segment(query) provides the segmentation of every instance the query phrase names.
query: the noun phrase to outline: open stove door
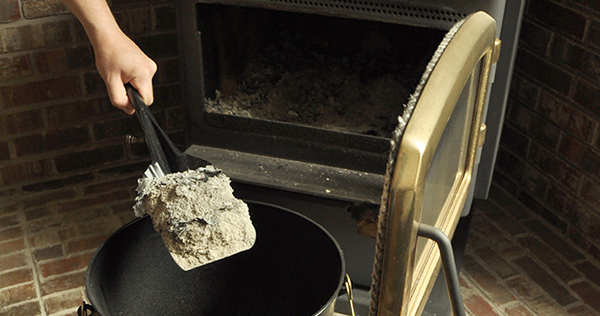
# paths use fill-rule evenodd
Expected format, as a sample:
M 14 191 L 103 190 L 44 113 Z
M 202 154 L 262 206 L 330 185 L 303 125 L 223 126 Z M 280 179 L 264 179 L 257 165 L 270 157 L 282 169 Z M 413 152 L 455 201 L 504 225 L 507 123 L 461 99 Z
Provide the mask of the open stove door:
M 485 129 L 482 120 L 491 66 L 498 59 L 500 43 L 496 38 L 496 24 L 493 18 L 482 12 L 472 15 L 456 25 L 443 40 L 431 61 L 416 91 L 409 100 L 408 109 L 414 109 L 411 115 L 400 119 L 390 156 L 379 218 L 376 255 L 371 293 L 371 316 L 419 315 L 423 309 L 440 269 L 440 254 L 434 241 L 417 238 L 417 230 L 420 223 L 433 225 L 451 237 L 455 229 L 467 200 L 478 150 L 483 144 Z

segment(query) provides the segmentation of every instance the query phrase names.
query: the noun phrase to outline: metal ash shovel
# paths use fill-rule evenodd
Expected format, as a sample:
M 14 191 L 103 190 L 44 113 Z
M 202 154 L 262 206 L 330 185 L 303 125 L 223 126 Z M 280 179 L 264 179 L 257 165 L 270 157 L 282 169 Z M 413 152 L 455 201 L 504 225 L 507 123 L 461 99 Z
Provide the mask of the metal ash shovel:
M 146 141 L 151 153 L 153 161 L 145 172 L 143 177 L 138 183 L 136 202 L 134 209 L 136 216 L 150 215 L 154 228 L 160 235 L 166 247 L 176 264 L 185 271 L 228 257 L 251 248 L 256 240 L 256 232 L 251 222 L 248 205 L 234 196 L 229 178 L 211 165 L 208 161 L 180 152 L 160 127 L 136 90 L 127 84 L 127 92 L 146 135 Z
M 127 83 L 126 90 L 131 102 L 135 109 L 135 112 L 141 124 L 146 136 L 146 142 L 151 154 L 152 162 L 144 174 L 147 178 L 153 178 L 176 172 L 182 172 L 188 170 L 194 170 L 200 167 L 205 167 L 211 164 L 206 160 L 183 153 L 177 148 L 164 131 L 163 131 L 135 88 Z

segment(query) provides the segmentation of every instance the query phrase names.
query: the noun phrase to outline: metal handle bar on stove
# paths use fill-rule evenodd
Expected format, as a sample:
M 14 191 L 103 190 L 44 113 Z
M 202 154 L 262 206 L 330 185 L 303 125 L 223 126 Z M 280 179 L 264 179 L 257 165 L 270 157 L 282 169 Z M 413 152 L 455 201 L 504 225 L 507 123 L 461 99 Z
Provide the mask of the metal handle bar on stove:
M 130 84 L 126 84 L 126 88 L 130 101 L 135 108 L 135 112 L 139 120 L 146 135 L 146 142 L 150 150 L 153 161 L 157 163 L 165 174 L 175 172 L 179 172 L 194 168 L 193 169 L 211 164 L 209 162 L 200 158 L 190 156 L 181 152 L 174 144 L 163 130 L 161 129 L 156 120 L 136 89 Z

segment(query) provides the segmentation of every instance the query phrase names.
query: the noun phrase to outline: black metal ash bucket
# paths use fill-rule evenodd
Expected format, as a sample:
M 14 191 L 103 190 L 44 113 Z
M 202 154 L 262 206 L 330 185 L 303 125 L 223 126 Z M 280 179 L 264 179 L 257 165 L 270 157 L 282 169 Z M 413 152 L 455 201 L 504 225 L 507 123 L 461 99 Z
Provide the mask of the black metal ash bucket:
M 333 315 L 334 304 L 345 276 L 345 263 L 340 247 L 327 231 L 310 219 L 289 210 L 261 203 L 248 203 L 251 216 L 257 232 L 257 241 L 252 249 L 222 260 L 188 271 L 181 270 L 168 253 L 159 234 L 154 231 L 149 217 L 138 219 L 125 226 L 108 238 L 92 258 L 86 276 L 86 290 L 93 309 L 102 316 L 117 315 L 284 315 Z

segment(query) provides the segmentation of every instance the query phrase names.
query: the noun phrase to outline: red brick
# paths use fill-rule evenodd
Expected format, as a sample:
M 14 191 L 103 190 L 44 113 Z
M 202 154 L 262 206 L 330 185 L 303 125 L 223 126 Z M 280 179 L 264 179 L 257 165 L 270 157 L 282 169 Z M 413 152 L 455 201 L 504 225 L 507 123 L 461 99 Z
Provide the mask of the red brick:
M 596 316 L 599 314 L 590 307 L 586 305 L 581 305 L 579 306 L 573 307 L 568 309 L 567 311 L 569 315 L 576 316 Z
M 33 302 L 29 302 L 4 308 L 0 309 L 0 316 L 17 316 L 21 315 L 36 316 L 42 315 L 39 302 L 35 301 L 31 301 Z
M 150 31 L 152 28 L 152 18 L 150 8 L 149 6 L 140 6 L 139 9 L 115 12 L 115 18 L 124 32 L 130 35 L 135 35 L 146 32 Z
M 0 174 L 1 174 L 5 184 L 13 184 L 37 180 L 50 176 L 53 172 L 51 163 L 46 160 L 36 161 L 26 162 L 19 164 L 6 166 L 0 169 Z
M 536 196 L 544 196 L 548 188 L 550 182 L 547 177 L 547 176 L 540 172 L 538 170 L 536 167 L 526 164 L 525 164 L 522 170 L 520 178 L 520 182 L 523 188 L 527 190 Z
M 94 250 L 98 248 L 106 238 L 105 236 L 93 236 L 91 237 L 86 237 L 86 238 L 68 242 L 67 245 L 67 253 L 69 254 L 86 251 L 90 250 Z
M 537 219 L 533 220 L 529 220 L 524 222 L 525 227 L 526 226 L 542 240 L 547 244 L 552 246 L 552 248 L 568 261 L 572 262 L 584 259 L 585 257 L 579 250 L 566 240 L 565 240 L 564 236 L 557 234 L 556 231 L 540 220 Z
M 0 23 L 12 22 L 20 19 L 21 17 L 20 15 L 19 4 L 17 0 L 0 0 L 0 7 L 2 7 L 2 10 L 0 10 Z
M 472 278 L 485 292 L 493 301 L 501 305 L 515 300 L 514 296 L 500 281 L 469 255 L 465 255 L 462 270 Z
M 21 222 L 18 214 L 11 214 L 4 216 L 0 216 L 0 229 L 8 228 L 11 227 L 16 226 L 21 224 Z M 0 214 L 4 213 L 3 212 L 1 208 L 0 209 Z M 12 205 L 15 209 L 16 211 L 16 205 Z
M 10 153 L 8 142 L 0 142 L 0 161 L 7 160 L 8 160 L 11 158 Z
M 521 202 L 516 199 L 514 195 L 511 195 L 506 191 L 494 183 L 493 182 L 489 194 L 489 199 L 494 204 L 502 208 L 503 211 L 509 214 L 513 218 L 520 222 L 534 216 L 532 212 L 524 206 Z
M 478 232 L 484 241 L 490 246 L 497 251 L 507 256 L 512 256 L 517 255 L 521 251 L 521 247 L 511 239 L 504 233 L 494 225 L 493 225 L 491 221 L 487 220 L 483 217 L 480 218 L 474 217 L 472 227 L 473 225 L 473 230 Z
M 522 269 L 524 270 L 527 275 L 547 293 L 555 299 L 560 305 L 564 306 L 576 302 L 577 298 L 572 295 L 568 289 L 563 286 L 552 276 L 530 258 L 524 257 L 513 261 Z
M 510 200 L 502 199 L 502 207 L 500 207 L 490 199 L 486 200 L 475 199 L 473 202 L 474 206 L 478 207 L 481 213 L 489 220 L 496 223 L 496 227 L 499 227 L 511 236 L 515 236 L 526 233 L 527 229 L 509 212 L 509 209 L 518 212 L 522 206 L 518 207 L 517 204 Z
M 155 28 L 158 30 L 170 30 L 175 29 L 177 24 L 176 17 L 175 8 L 171 5 L 167 6 L 157 7 L 154 8 L 155 14 Z
M 600 292 L 593 286 L 589 282 L 581 282 L 574 284 L 572 284 L 571 287 L 583 300 L 587 304 L 595 310 L 600 312 Z
M 30 76 L 34 73 L 33 72 L 29 55 L 19 55 L 11 57 L 0 57 L 0 81 L 5 81 L 16 78 L 22 78 Z
M 593 205 L 598 209 L 599 207 L 600 209 L 600 184 L 595 182 L 588 179 L 586 179 L 583 184 L 583 186 L 581 190 L 581 196 L 584 200 Z
M 579 167 L 593 175 L 596 173 L 600 164 L 595 160 L 600 159 L 600 155 L 592 150 L 589 145 L 567 134 L 563 136 L 558 150 L 559 154 L 574 165 Z
M 180 78 L 178 70 L 179 70 L 179 63 L 178 59 L 171 59 L 169 60 L 165 60 L 157 61 L 158 68 L 157 72 L 154 77 L 155 82 L 160 83 L 167 84 L 177 82 Z
M 19 51 L 45 47 L 51 47 L 63 44 L 68 44 L 71 40 L 71 21 L 67 20 L 60 20 L 51 22 L 39 23 L 33 23 L 0 29 L 0 36 L 3 40 L 0 44 L 0 52 L 15 52 Z
M 586 39 L 586 41 L 593 45 L 597 47 L 600 47 L 600 23 L 597 22 L 592 20 L 590 30 L 588 35 Z M 588 3 L 591 5 L 593 2 Z
M 4 115 L 0 115 L 0 132 L 5 135 L 9 135 L 16 134 L 24 132 L 30 132 L 42 129 L 44 125 L 42 117 L 42 114 L 40 110 L 30 110 Z
M 0 242 L 0 256 L 12 254 L 21 251 L 25 248 L 24 239 L 16 239 L 14 240 L 8 241 L 4 241 Z
M 36 233 L 29 235 L 29 242 L 31 246 L 35 248 L 40 247 L 46 247 L 54 245 L 63 242 L 60 238 L 57 230 L 47 230 Z
M 46 298 L 43 300 L 45 304 L 48 314 L 53 314 L 68 310 L 76 310 L 78 306 L 80 306 L 83 300 L 83 296 L 81 290 L 72 290 L 70 291 L 61 293 L 60 295 Z
M 35 288 L 33 284 L 25 284 L 5 289 L 0 289 L 0 306 L 5 306 L 13 304 L 35 298 L 36 294 Z
M 29 135 L 17 138 L 13 140 L 15 151 L 17 156 L 21 157 L 25 156 L 29 154 L 41 153 L 41 152 L 45 151 L 44 140 L 44 136 L 41 134 L 35 134 L 33 135 Z
M 46 278 L 56 275 L 64 274 L 84 269 L 88 266 L 92 253 L 83 254 L 67 258 L 54 260 L 46 262 L 40 264 L 41 275 Z
M 505 311 L 506 316 L 533 316 L 533 314 L 523 305 L 517 305 L 517 306 L 506 308 Z
M 123 145 L 118 145 L 114 146 L 111 146 L 93 149 L 79 152 L 75 152 L 62 155 L 55 158 L 55 164 L 58 172 L 66 172 L 78 170 L 95 168 L 122 160 L 125 158 L 125 151 Z
M 0 231 L 0 240 L 6 241 L 9 240 L 22 238 L 25 236 L 21 227 L 12 227 L 14 228 L 9 228 L 1 230 Z
M 127 178 L 114 180 L 106 182 L 91 184 L 84 187 L 84 196 L 111 191 L 114 190 L 119 190 L 123 188 L 129 191 L 133 191 L 137 186 L 137 180 L 139 179 L 139 175 Z
M 94 57 L 91 46 L 83 45 L 82 46 L 62 48 L 60 49 L 40 52 L 33 54 L 33 56 L 38 72 L 42 74 L 58 74 L 67 72 L 75 69 L 90 68 L 94 67 Z
M 512 102 L 511 105 L 510 110 L 507 117 L 510 121 L 516 128 L 522 132 L 526 133 L 529 129 L 534 113 L 530 108 L 519 102 Z
M 41 286 L 42 295 L 45 296 L 54 293 L 67 290 L 78 288 L 84 286 L 85 282 L 84 279 L 85 271 L 81 271 L 71 274 L 61 275 L 61 276 L 45 279 L 42 281 Z
M 487 301 L 484 300 L 481 296 L 477 295 L 472 295 L 472 296 L 465 298 L 464 301 L 466 307 L 473 315 L 484 316 L 500 316 Z
M 520 243 L 538 258 L 553 272 L 563 280 L 568 282 L 579 278 L 579 274 L 571 267 L 568 264 L 560 255 L 547 245 L 532 237 L 519 238 Z
M 82 174 L 77 174 L 69 176 L 51 180 L 38 182 L 31 184 L 22 186 L 23 192 L 28 193 L 47 191 L 57 190 L 66 187 L 73 186 L 80 183 L 87 182 L 94 179 L 94 175 L 90 171 Z
M 589 261 L 584 261 L 586 262 L 582 262 L 575 265 L 577 269 L 583 273 L 589 280 L 595 284 L 596 284 L 600 285 L 600 267 L 597 266 L 598 263 L 594 264 L 593 263 Z
M 519 54 L 517 56 L 516 66 L 522 71 L 533 77 L 537 80 L 555 90 L 563 95 L 567 95 L 571 85 L 572 77 L 569 73 L 557 67 L 546 60 L 524 50 L 519 50 Z
M 146 4 L 150 3 L 150 0 L 113 0 L 111 2 L 114 8 L 115 7 L 124 6 L 128 6 L 132 4 Z
M 12 286 L 19 284 L 32 282 L 34 281 L 33 276 L 32 270 L 29 268 L 23 268 L 25 269 L 14 270 L 7 272 L 0 273 L 0 288 L 4 288 Z
M 541 91 L 540 87 L 537 85 L 532 83 L 528 80 L 519 75 L 515 74 L 512 80 L 510 89 L 511 97 L 515 97 L 524 103 L 533 106 L 537 104 Z M 525 22 L 522 31 L 522 35 L 524 35 L 525 29 Z M 531 41 L 528 42 L 531 43 Z
M 87 128 L 83 127 L 73 127 L 57 130 L 47 132 L 44 138 L 45 142 L 45 150 L 54 150 L 77 147 L 90 143 L 91 141 Z
M 88 208 L 77 210 L 72 210 L 65 212 L 63 216 L 61 221 L 67 223 L 78 223 L 95 220 L 99 218 L 105 218 L 109 216 L 111 210 L 105 209 L 107 208 L 101 206 L 96 208 Z
M 461 290 L 461 292 L 466 292 L 465 289 L 471 289 L 470 285 L 469 285 L 467 280 L 466 280 L 465 276 L 461 271 L 459 274 L 459 283 Z
M 101 94 L 106 95 L 107 93 L 106 87 L 104 82 L 98 72 L 89 72 L 84 74 L 84 82 L 85 90 L 89 96 L 90 95 Z
M 35 249 L 33 252 L 34 259 L 37 261 L 41 261 L 46 260 L 60 258 L 64 256 L 64 253 L 61 244 L 57 244 L 55 245 L 54 245 L 39 249 Z
M 17 156 L 21 157 L 33 154 L 62 149 L 78 147 L 92 142 L 86 127 L 71 127 L 69 128 L 49 131 L 42 134 L 30 135 L 14 139 L 14 145 Z
M 600 106 L 597 101 L 597 97 L 600 92 L 600 90 L 597 86 L 591 85 L 582 80 L 579 80 L 576 87 L 573 97 L 574 101 L 582 106 L 587 109 L 594 112 L 596 114 L 600 114 Z
M 24 205 L 25 209 L 28 209 L 45 205 L 54 202 L 59 202 L 62 200 L 66 200 L 74 198 L 78 195 L 74 188 L 65 188 L 67 189 L 48 191 L 39 194 L 24 196 L 25 200 Z
M 124 202 L 112 205 L 109 207 L 112 211 L 111 214 L 120 216 L 127 215 L 134 215 L 133 210 L 133 206 L 134 202 L 131 200 L 127 201 L 124 201 Z
M 120 190 L 111 192 L 97 196 L 80 199 L 71 202 L 61 203 L 59 206 L 59 213 L 64 214 L 68 214 L 68 216 L 72 216 L 74 211 L 83 209 L 87 209 L 112 203 L 117 202 L 123 200 L 131 200 L 132 198 L 130 192 L 127 190 L 120 189 Z
M 593 240 L 600 240 L 600 216 L 597 215 L 597 210 L 589 206 L 585 206 L 580 208 L 573 208 L 570 219 L 572 224 L 580 230 L 584 234 L 589 238 Z
M 556 125 L 549 121 L 547 119 L 536 114 L 532 118 L 531 123 L 528 130 L 533 139 L 538 141 L 541 145 L 552 150 L 558 146 L 558 142 L 561 131 Z
M 63 229 L 59 230 L 59 238 L 64 242 L 78 238 L 80 238 L 82 235 L 79 231 L 76 226 L 71 224 L 72 223 L 68 223 L 67 227 Z
M 67 8 L 64 6 L 60 0 L 23 0 L 22 4 L 24 15 L 27 19 L 43 17 L 69 12 Z
M 579 189 L 584 178 L 582 174 L 573 168 L 567 163 L 559 157 L 545 149 L 536 146 L 532 146 L 531 157 L 531 161 L 539 167 L 543 172 L 557 180 L 568 188 L 572 192 L 577 192 Z
M 110 139 L 123 139 L 127 134 L 140 135 L 142 131 L 139 124 L 130 117 L 125 117 L 117 120 L 105 121 L 101 121 L 93 124 L 94 136 L 97 141 L 100 141 Z
M 0 87 L 0 92 L 3 100 L 6 107 L 13 107 L 35 103 L 74 97 L 80 94 L 79 82 L 77 76 L 66 76 L 68 77 L 55 78 L 36 82 L 32 82 L 18 85 Z
M 517 276 L 519 277 L 512 278 L 506 281 L 509 288 L 515 292 L 521 300 L 528 304 L 530 307 L 540 315 L 560 315 L 564 314 L 564 310 L 551 298 L 548 297 L 541 289 L 538 285 L 523 276 Z
M 107 103 L 110 101 L 103 99 L 93 99 L 72 103 L 67 103 L 55 105 L 46 108 L 46 114 L 48 117 L 48 121 L 49 127 L 61 127 L 70 124 L 81 124 L 86 122 L 95 121 L 99 118 L 102 113 L 102 109 L 109 107 L 108 105 L 102 105 L 102 103 Z M 114 110 L 111 105 L 110 110 Z
M 52 210 L 47 206 L 43 206 L 36 208 L 27 210 L 23 213 L 25 213 L 25 218 L 29 221 L 30 221 L 45 217 L 52 215 Z
M 84 235 L 97 235 L 99 234 L 108 236 L 113 233 L 123 225 L 120 219 L 113 216 L 112 218 L 99 221 L 80 223 L 78 223 L 78 230 Z
M 481 235 L 477 232 L 471 231 L 470 233 L 469 231 L 469 236 L 467 244 L 467 249 L 471 249 L 474 253 L 475 252 L 479 249 L 489 247 L 487 243 L 486 243 Z
M 486 266 L 499 276 L 502 280 L 513 276 L 519 273 L 499 254 L 490 247 L 484 247 L 486 248 L 481 248 L 476 251 L 476 255 L 482 260 L 484 265 Z
M 558 99 L 547 93 L 543 93 L 537 109 L 543 117 L 559 125 L 563 129 L 570 132 L 575 136 L 587 142 L 592 142 L 593 132 L 599 124 L 588 116 L 571 105 Z
M 0 271 L 6 271 L 15 268 L 24 267 L 28 264 L 27 259 L 27 258 L 24 252 L 20 252 L 16 253 L 5 256 L 0 257 Z

